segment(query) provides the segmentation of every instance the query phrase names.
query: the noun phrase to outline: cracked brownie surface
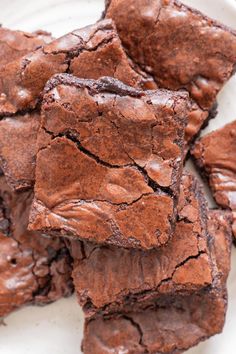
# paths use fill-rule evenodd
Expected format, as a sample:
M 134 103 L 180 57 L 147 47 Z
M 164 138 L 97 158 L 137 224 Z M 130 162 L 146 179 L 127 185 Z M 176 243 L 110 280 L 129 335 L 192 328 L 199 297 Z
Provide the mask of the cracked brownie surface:
M 13 117 L 9 117 L 5 118 L 0 121 L 0 166 L 4 174 L 8 184 L 15 190 L 19 190 L 26 189 L 34 185 L 35 166 L 35 162 L 37 150 L 37 139 L 40 122 L 40 113 L 36 111 L 23 115 L 17 115 Z
M 80 30 L 75 31 L 34 52 L 7 65 L 2 76 L 2 86 L 0 85 L 0 91 L 9 93 L 9 100 L 13 99 L 15 108 L 11 113 L 23 109 L 28 111 L 29 105 L 34 107 L 46 82 L 55 71 L 53 64 L 54 59 L 58 63 L 66 62 L 66 66 L 55 66 L 57 71 L 68 71 L 79 77 L 95 79 L 105 75 L 113 76 L 132 86 L 148 88 L 155 88 L 156 86 L 152 80 L 137 67 L 133 68 L 133 64 L 127 57 L 122 47 L 113 24 L 111 20 L 104 20 L 95 25 L 89 26 Z M 18 190 L 24 189 L 32 186 L 34 182 L 35 162 L 37 145 L 36 142 L 39 125 L 40 114 L 38 109 L 28 114 L 16 114 L 12 118 L 3 112 L 6 117 L 0 121 L 0 167 L 3 170 L 8 182 L 13 189 Z M 46 136 L 41 133 L 39 139 L 44 145 Z M 0 107 L 5 106 L 4 99 L 0 103 Z M 37 76 L 41 76 L 40 83 Z M 22 96 L 23 91 L 28 94 Z M 45 64 L 47 69 L 44 68 Z
M 85 354 L 104 354 L 114 352 L 124 352 L 128 354 L 146 353 L 177 354 L 181 353 L 193 346 L 213 335 L 221 332 L 224 324 L 227 301 L 226 281 L 229 271 L 231 242 L 230 240 L 231 236 L 230 219 L 228 215 L 220 212 L 210 212 L 208 226 L 213 239 L 212 252 L 215 256 L 215 263 L 214 280 L 212 285 L 203 291 L 187 296 L 167 296 L 160 298 L 154 302 L 142 312 L 138 312 L 120 313 L 115 316 L 106 316 L 93 319 L 87 319 L 85 323 L 84 338 L 82 349 Z
M 211 284 L 212 280 L 212 263 L 208 245 L 209 239 L 206 228 L 206 221 L 207 215 L 206 202 L 199 185 L 194 177 L 189 175 L 184 175 L 182 179 L 177 221 L 175 232 L 172 238 L 167 245 L 155 250 L 148 251 L 121 249 L 110 246 L 101 246 L 75 241 L 70 242 L 71 253 L 74 260 L 73 278 L 79 301 L 87 316 L 120 311 L 129 311 L 131 305 L 134 309 L 145 308 L 151 300 L 163 294 L 180 293 L 192 293 Z
M 38 31 L 34 33 L 30 33 L 19 31 L 14 31 L 6 28 L 0 27 L 0 66 L 7 64 L 11 61 L 15 60 L 20 58 L 29 52 L 34 50 L 42 46 L 43 44 L 48 43 L 52 40 L 51 36 L 49 33 L 42 31 Z
M 183 136 L 189 100 L 185 93 L 175 93 L 163 90 L 144 92 L 125 85 L 119 81 L 111 78 L 104 78 L 98 81 L 78 79 L 70 75 L 62 74 L 54 77 L 47 85 L 42 108 L 42 129 L 51 139 L 50 143 L 41 148 L 37 156 L 36 171 L 35 196 L 31 211 L 30 228 L 83 239 L 120 246 L 148 249 L 159 246 L 167 242 L 172 232 L 172 224 L 175 219 L 175 204 L 178 198 L 180 178 L 182 171 Z
M 4 173 L 8 184 L 14 189 L 22 189 L 30 187 L 33 185 L 34 177 L 34 168 L 36 149 L 37 132 L 39 127 L 39 123 L 40 113 L 34 112 L 30 114 L 18 115 L 12 118 L 6 117 L 0 121 L 0 168 Z M 0 28 L 0 61 L 1 71 L 4 65 L 16 60 L 20 60 L 24 55 L 31 51 L 41 47 L 52 40 L 50 34 L 42 31 L 38 31 L 34 33 L 29 33 L 18 31 L 14 31 L 4 28 Z M 0 91 L 0 101 L 4 100 L 4 93 Z
M 123 50 L 115 28 L 111 20 L 103 20 L 94 25 L 83 28 L 72 32 L 60 38 L 53 41 L 49 44 L 18 59 L 11 62 L 3 67 L 0 74 L 0 91 L 1 95 L 0 106 L 0 117 L 35 108 L 41 97 L 41 94 L 46 83 L 54 74 L 67 72 L 85 78 L 92 78 L 96 79 L 102 76 L 111 75 L 129 85 L 150 88 L 155 88 L 156 86 L 151 78 L 139 69 L 135 71 L 130 61 Z
M 71 277 L 71 259 L 63 240 L 43 237 L 40 233 L 27 231 L 29 210 L 32 200 L 32 192 L 28 191 L 20 193 L 16 193 L 12 192 L 6 183 L 3 174 L 0 178 L 0 317 L 6 316 L 14 310 L 26 304 L 32 304 L 42 305 L 56 300 L 62 297 L 71 295 L 73 288 Z
M 191 151 L 192 156 L 193 156 L 198 167 L 203 176 L 207 178 L 217 204 L 223 208 L 231 209 L 233 212 L 234 218 L 233 229 L 235 238 L 236 236 L 236 121 L 233 122 L 226 125 L 222 128 L 207 134 L 196 142 Z
M 208 112 L 214 106 L 218 92 L 235 71 L 236 59 L 236 32 L 177 1 L 169 0 L 108 0 L 106 9 L 105 16 L 113 19 L 122 42 L 130 57 L 145 71 L 152 75 L 159 87 L 176 90 L 186 88 L 197 103 L 199 107 L 192 114 L 189 118 L 189 123 L 186 130 L 186 138 L 189 142 L 199 131 L 202 125 L 209 119 Z

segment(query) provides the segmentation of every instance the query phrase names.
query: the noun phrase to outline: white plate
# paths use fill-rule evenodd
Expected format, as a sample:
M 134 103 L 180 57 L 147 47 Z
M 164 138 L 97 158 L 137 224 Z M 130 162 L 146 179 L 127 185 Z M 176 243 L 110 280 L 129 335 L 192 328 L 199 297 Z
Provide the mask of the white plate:
M 79 354 L 83 328 L 83 316 L 74 296 L 42 308 L 28 307 L 9 316 L 6 320 L 6 326 L 0 327 L 0 354 Z M 41 28 L 52 32 L 54 36 L 59 36 L 71 30 L 94 22 L 99 18 L 103 9 L 103 0 L 42 0 L 38 1 L 28 0 L 0 0 L 0 23 L 9 28 L 31 31 Z M 232 258 L 232 269 L 229 280 L 229 305 L 226 323 L 223 334 L 214 337 L 186 353 L 191 354 L 236 354 L 236 348 L 236 294 L 236 252 L 234 248 Z M 236 29 L 236 0 L 184 0 L 184 2 L 193 6 L 228 25 Z M 236 118 L 236 75 L 226 86 L 219 96 L 219 113 L 215 119 L 211 121 L 206 131 L 215 129 Z M 209 201 L 212 202 L 209 194 Z

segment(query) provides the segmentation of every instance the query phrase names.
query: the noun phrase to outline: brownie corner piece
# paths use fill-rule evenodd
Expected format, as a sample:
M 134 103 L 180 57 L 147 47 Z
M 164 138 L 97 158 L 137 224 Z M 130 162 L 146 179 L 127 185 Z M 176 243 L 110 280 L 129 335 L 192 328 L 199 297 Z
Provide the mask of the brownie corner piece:
M 235 221 L 236 219 L 236 204 L 235 200 L 236 196 L 235 188 L 236 184 L 236 172 L 235 168 L 236 158 L 236 121 L 234 121 L 204 136 L 196 141 L 191 150 L 191 154 L 200 172 L 208 181 L 215 200 L 218 205 L 224 209 L 232 210 Z M 234 235 L 236 235 L 236 223 L 234 220 L 233 227 Z
M 70 75 L 63 74 L 54 77 L 47 85 L 42 110 L 42 129 L 49 133 L 53 138 L 47 147 L 37 154 L 35 196 L 31 214 L 30 229 L 41 229 L 81 239 L 121 246 L 147 249 L 160 246 L 169 240 L 175 218 L 183 160 L 184 131 L 189 103 L 188 93 L 162 90 L 146 91 L 138 90 L 125 85 L 117 80 L 106 77 L 97 81 L 78 79 Z

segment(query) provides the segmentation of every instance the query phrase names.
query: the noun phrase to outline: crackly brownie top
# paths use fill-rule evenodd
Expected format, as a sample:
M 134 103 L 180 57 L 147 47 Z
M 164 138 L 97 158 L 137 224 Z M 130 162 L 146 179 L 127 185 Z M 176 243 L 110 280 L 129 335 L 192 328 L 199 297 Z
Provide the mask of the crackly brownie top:
M 163 296 L 142 312 L 132 312 L 110 316 L 96 318 L 91 320 L 86 319 L 83 344 L 83 352 L 86 354 L 100 354 L 101 352 L 105 354 L 121 350 L 128 354 L 145 353 L 159 353 L 163 354 L 170 353 L 174 354 L 182 352 L 211 336 L 221 332 L 225 321 L 225 315 L 227 304 L 227 297 L 225 288 L 229 267 L 225 265 L 230 263 L 230 249 L 229 245 L 230 233 L 230 220 L 228 216 L 219 211 L 211 211 L 209 215 L 209 230 L 214 240 L 214 245 L 212 251 L 216 253 L 216 262 L 219 270 L 215 273 L 215 281 L 212 287 L 208 287 L 206 291 L 199 292 L 188 296 Z M 225 262 L 223 266 L 222 259 Z
M 51 142 L 37 153 L 35 197 L 31 215 L 31 228 L 36 229 L 60 230 L 64 234 L 77 236 L 82 239 L 93 240 L 100 243 L 110 243 L 122 246 L 151 248 L 166 242 L 171 232 L 171 223 L 174 212 L 174 202 L 178 195 L 180 176 L 182 169 L 182 154 L 183 136 L 189 97 L 184 93 L 178 93 L 162 90 L 146 92 L 129 87 L 112 78 L 104 78 L 98 81 L 78 79 L 70 75 L 63 74 L 55 76 L 47 85 L 42 108 L 42 128 L 51 138 Z
M 70 295 L 72 291 L 71 274 L 71 261 L 63 240 L 47 238 L 36 232 L 29 232 L 27 229 L 29 210 L 32 200 L 32 192 L 13 193 L 9 188 L 3 175 L 0 178 L 0 317 L 6 315 L 15 309 L 25 304 L 30 303 L 41 304 L 57 300 L 61 297 Z
M 235 121 L 226 125 L 222 128 L 210 133 L 197 141 L 191 152 L 201 172 L 207 177 L 215 199 L 217 203 L 224 208 L 229 208 L 236 212 L 236 121 Z M 234 232 L 236 235 L 236 226 L 234 226 Z
M 182 179 L 180 199 L 178 209 L 178 219 L 173 237 L 166 246 L 154 250 L 148 251 L 121 249 L 115 247 L 99 246 L 87 243 L 83 244 L 76 241 L 71 241 L 71 251 L 74 262 L 73 278 L 79 301 L 88 315 L 101 311 L 106 311 L 106 307 L 115 302 L 123 309 L 127 299 L 128 305 L 135 305 L 137 297 L 144 302 L 152 295 L 156 296 L 165 293 L 182 291 L 190 293 L 212 283 L 212 266 L 207 242 L 206 221 L 206 203 L 199 185 L 193 176 L 185 175 Z M 114 307 L 112 311 L 116 311 L 115 305 Z
M 83 29 L 75 31 L 77 35 L 82 37 L 87 42 L 78 54 L 71 59 L 69 67 L 69 72 L 75 76 L 88 79 L 98 79 L 104 76 L 109 76 L 118 79 L 126 84 L 134 87 L 138 87 L 146 89 L 155 89 L 157 87 L 152 78 L 144 72 L 128 58 L 123 48 L 112 20 L 103 20 L 92 26 L 88 26 Z M 85 39 L 84 37 L 86 33 L 87 37 Z
M 40 95 L 47 81 L 56 73 L 70 72 L 79 77 L 96 79 L 102 76 L 113 76 L 127 84 L 133 86 L 148 88 L 155 88 L 156 86 L 153 81 L 147 74 L 142 73 L 139 69 L 135 69 L 123 50 L 115 28 L 111 20 L 104 20 L 93 25 L 72 32 L 62 37 L 51 42 L 51 43 L 16 60 L 3 67 L 0 74 L 0 90 L 1 94 L 0 107 L 0 115 L 14 114 L 18 111 L 27 110 L 35 107 L 41 96 Z
M 0 166 L 4 174 L 9 185 L 15 190 L 24 189 L 33 186 L 34 182 L 35 163 L 37 148 L 36 141 L 37 143 L 37 134 L 39 129 L 40 117 L 40 113 L 35 112 L 33 113 L 5 118 L 0 121 Z
M 95 25 L 78 30 L 59 39 L 54 41 L 43 49 L 49 53 L 54 53 L 56 58 L 60 51 L 64 52 L 68 51 L 67 55 L 72 57 L 71 62 L 68 56 L 68 66 L 70 64 L 70 71 L 76 76 L 95 79 L 105 75 L 109 75 L 118 78 L 127 83 L 134 86 L 156 87 L 147 76 L 142 73 L 139 74 L 131 68 L 132 63 L 128 59 L 122 47 L 113 24 L 111 20 L 104 20 Z M 36 153 L 36 145 L 37 131 L 39 124 L 39 114 L 34 112 L 26 115 L 17 115 L 12 118 L 6 117 L 0 124 L 0 164 L 11 187 L 18 190 L 31 187 L 34 181 L 34 173 Z M 14 80 L 25 80 L 26 76 L 32 80 L 29 89 L 37 89 L 37 85 L 33 79 L 42 70 L 41 65 L 41 60 L 36 55 L 36 59 L 37 66 L 33 66 L 31 70 L 25 72 L 27 66 L 33 64 L 26 60 L 24 65 L 21 68 L 23 76 L 19 76 L 9 79 L 10 89 L 15 92 Z M 53 67 L 48 72 L 44 72 L 42 86 L 51 75 L 49 75 Z M 48 56 L 44 55 L 47 65 L 53 57 L 49 60 Z M 44 138 L 41 133 L 40 138 L 44 143 Z M 19 62 L 24 63 L 24 59 L 20 59 Z M 9 80 L 5 76 L 2 80 Z M 9 137 L 12 143 L 9 145 Z M 24 86 L 22 81 L 20 87 Z M 43 55 L 41 48 L 41 55 Z
M 34 33 L 30 33 L 19 31 L 14 31 L 6 28 L 0 27 L 0 66 L 4 65 L 23 56 L 29 52 L 34 50 L 38 48 L 44 44 L 50 42 L 51 38 L 50 34 L 42 31 L 39 31 Z
M 190 8 L 177 1 L 171 0 L 111 0 L 107 2 L 106 17 L 114 20 L 121 39 L 128 53 L 134 61 L 141 65 L 143 69 L 153 75 L 159 86 L 171 89 L 186 88 L 202 109 L 210 109 L 214 103 L 218 92 L 234 71 L 236 60 L 236 32 Z
M 36 151 L 36 146 L 37 130 L 39 126 L 39 114 L 33 112 L 32 115 L 19 115 L 12 119 L 8 117 L 0 122 L 0 167 L 3 171 L 8 182 L 12 188 L 19 189 L 32 186 L 34 178 L 34 162 Z M 28 53 L 40 47 L 44 44 L 49 43 L 52 39 L 49 33 L 42 31 L 38 31 L 34 33 L 28 33 L 19 31 L 15 31 L 4 28 L 0 28 L 0 66 L 18 59 Z M 4 93 L 0 91 L 0 101 L 4 100 Z

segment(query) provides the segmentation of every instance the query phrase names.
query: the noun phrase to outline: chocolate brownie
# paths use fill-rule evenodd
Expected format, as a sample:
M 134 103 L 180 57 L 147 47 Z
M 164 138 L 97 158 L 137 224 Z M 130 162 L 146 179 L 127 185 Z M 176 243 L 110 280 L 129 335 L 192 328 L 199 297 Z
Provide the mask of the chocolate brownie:
M 40 47 L 44 44 L 50 42 L 52 38 L 50 34 L 46 32 L 40 31 L 34 33 L 30 33 L 19 31 L 14 31 L 6 28 L 0 27 L 0 66 L 4 65 L 12 61 L 20 58 L 29 52 L 33 51 Z
M 56 300 L 64 296 L 68 296 L 72 293 L 73 287 L 71 277 L 71 259 L 67 249 L 63 240 L 43 237 L 40 233 L 27 231 L 29 210 L 32 200 L 32 192 L 28 191 L 20 193 L 15 193 L 11 191 L 6 183 L 3 174 L 0 178 L 0 317 L 5 316 L 17 308 L 26 304 L 33 304 L 42 305 Z
M 30 228 L 60 235 L 119 246 L 149 249 L 164 244 L 169 240 L 175 218 L 175 204 L 178 198 L 183 156 L 183 138 L 189 101 L 187 93 L 178 93 L 164 90 L 150 91 L 138 90 L 125 85 L 117 80 L 106 77 L 98 81 L 79 79 L 67 74 L 62 74 L 54 77 L 47 85 L 42 108 L 42 128 L 51 138 L 51 142 L 37 154 L 35 194 L 30 220 Z
M 101 317 L 94 319 L 87 319 L 85 325 L 83 348 L 84 354 L 104 354 L 114 352 L 124 352 L 128 354 L 154 353 L 167 354 L 178 354 L 206 339 L 222 331 L 225 319 L 225 315 L 227 304 L 226 280 L 229 272 L 230 254 L 230 224 L 226 215 L 222 215 L 218 212 L 210 213 L 209 230 L 214 238 L 218 269 L 215 269 L 213 285 L 203 291 L 187 296 L 164 296 L 156 301 L 142 312 L 137 312 L 131 311 L 126 314 L 121 313 L 111 317 Z
M 217 94 L 225 83 L 235 71 L 236 59 L 236 31 L 228 28 L 220 23 L 205 16 L 201 13 L 177 1 L 171 0 L 107 0 L 105 16 L 114 20 L 121 40 L 129 56 L 147 72 L 153 76 L 158 86 L 174 90 L 186 88 L 199 107 L 196 112 L 191 116 L 187 131 L 187 139 L 191 140 L 199 131 L 201 127 L 209 119 L 208 112 L 214 107 Z
M 180 198 L 178 208 L 178 219 L 174 235 L 167 245 L 160 248 L 148 251 L 121 249 L 110 246 L 100 246 L 71 240 L 71 253 L 74 260 L 73 278 L 79 301 L 83 308 L 86 316 L 115 312 L 121 309 L 132 307 L 146 307 L 146 302 L 165 293 L 175 293 L 179 292 L 190 293 L 207 286 L 212 283 L 212 264 L 208 247 L 208 237 L 206 223 L 207 215 L 206 202 L 199 185 L 195 178 L 189 175 L 184 175 L 182 179 Z
M 67 72 L 86 78 L 92 78 L 96 79 L 101 76 L 113 76 L 127 84 L 133 86 L 156 87 L 152 80 L 145 74 L 136 72 L 131 66 L 131 62 L 127 57 L 123 50 L 115 28 L 111 20 L 105 20 L 93 25 L 72 32 L 60 38 L 53 41 L 49 44 L 16 60 L 11 62 L 3 67 L 0 74 L 0 91 L 2 97 L 0 103 L 0 115 L 3 116 L 35 108 L 40 98 L 40 95 L 46 83 L 53 74 Z
M 191 152 L 201 172 L 209 181 L 210 186 L 217 204 L 223 208 L 227 208 L 233 211 L 235 221 L 233 227 L 234 235 L 236 238 L 236 121 L 226 125 L 222 128 L 212 132 L 199 139 L 193 147 Z

